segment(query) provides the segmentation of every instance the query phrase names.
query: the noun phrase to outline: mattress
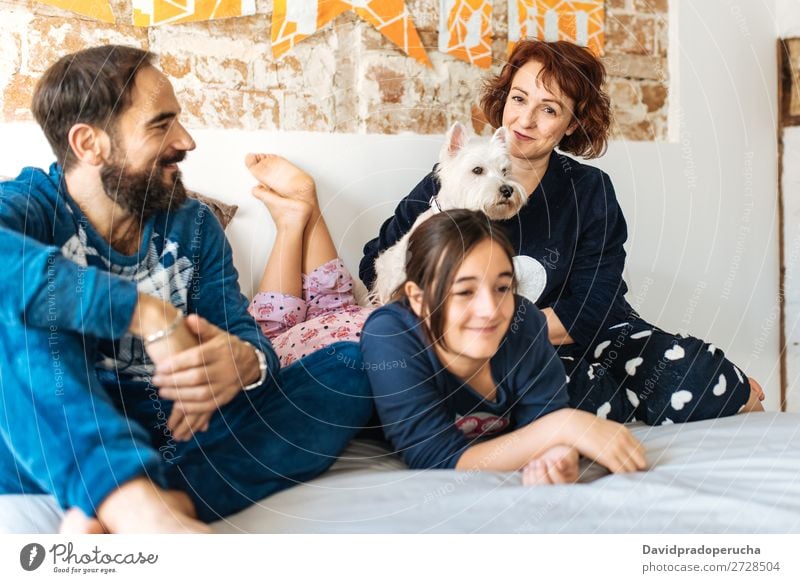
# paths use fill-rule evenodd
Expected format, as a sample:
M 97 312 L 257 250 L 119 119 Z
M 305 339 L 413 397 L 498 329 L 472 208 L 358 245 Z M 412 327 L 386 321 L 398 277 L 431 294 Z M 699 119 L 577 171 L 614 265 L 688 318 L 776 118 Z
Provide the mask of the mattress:
M 646 446 L 649 470 L 630 474 L 611 475 L 598 465 L 583 463 L 580 484 L 522 487 L 519 473 L 481 472 L 458 472 L 451 470 L 409 470 L 380 443 L 355 440 L 335 465 L 323 476 L 270 497 L 240 513 L 212 525 L 216 533 L 750 533 L 800 533 L 800 415 L 783 413 L 752 413 L 718 420 L 654 427 L 631 425 L 631 430 Z M 61 512 L 49 496 L 0 496 L 0 526 L 5 533 L 50 533 L 56 530 Z

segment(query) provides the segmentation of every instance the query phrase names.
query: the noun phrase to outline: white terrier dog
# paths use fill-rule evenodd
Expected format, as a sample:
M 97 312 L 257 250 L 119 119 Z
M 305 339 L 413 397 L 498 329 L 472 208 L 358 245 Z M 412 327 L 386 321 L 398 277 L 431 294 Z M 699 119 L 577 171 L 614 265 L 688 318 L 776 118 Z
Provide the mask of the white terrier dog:
M 404 283 L 406 254 L 409 237 L 419 224 L 437 212 L 453 209 L 468 209 L 482 211 L 492 220 L 506 220 L 517 214 L 527 201 L 527 195 L 522 186 L 510 177 L 511 165 L 506 140 L 506 128 L 498 128 L 489 140 L 470 139 L 464 126 L 457 122 L 448 131 L 445 143 L 440 153 L 439 164 L 436 173 L 442 188 L 431 201 L 431 208 L 419 215 L 412 227 L 397 243 L 380 254 L 375 261 L 376 278 L 369 295 L 372 303 L 381 305 L 388 302 L 397 288 Z

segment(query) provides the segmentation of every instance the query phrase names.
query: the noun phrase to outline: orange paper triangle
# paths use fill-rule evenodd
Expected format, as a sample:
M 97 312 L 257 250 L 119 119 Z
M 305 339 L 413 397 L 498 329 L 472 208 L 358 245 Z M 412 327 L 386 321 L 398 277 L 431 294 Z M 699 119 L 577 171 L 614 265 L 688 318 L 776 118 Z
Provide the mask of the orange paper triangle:
M 528 38 L 568 40 L 589 48 L 595 55 L 602 56 L 604 47 L 605 9 L 603 0 L 515 0 L 515 10 L 509 10 L 509 40 L 508 47 L 509 53 L 520 39 Z
M 491 22 L 492 0 L 456 0 L 446 18 L 440 19 L 439 42 L 439 50 L 447 53 L 457 58 L 482 68 L 489 68 L 492 60 L 491 45 L 492 39 Z
M 109 23 L 115 23 L 115 18 L 108 0 L 37 0 L 41 3 L 71 11 L 94 19 Z
M 249 15 L 254 13 L 255 3 L 251 0 L 141 0 L 134 6 L 133 17 L 133 25 L 143 27 L 164 24 L 214 20 Z
M 365 4 L 339 0 L 318 0 L 318 2 L 305 0 L 275 0 L 273 12 L 271 37 L 273 56 L 279 57 L 298 43 L 321 29 L 336 17 L 351 9 L 363 19 L 370 23 L 406 53 L 425 65 L 430 66 L 428 58 L 412 20 L 405 6 L 405 0 L 373 0 Z

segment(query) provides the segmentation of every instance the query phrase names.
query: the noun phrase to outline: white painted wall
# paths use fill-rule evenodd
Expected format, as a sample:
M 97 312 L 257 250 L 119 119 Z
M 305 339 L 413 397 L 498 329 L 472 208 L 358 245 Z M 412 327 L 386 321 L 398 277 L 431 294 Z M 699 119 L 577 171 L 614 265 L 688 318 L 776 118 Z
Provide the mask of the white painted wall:
M 784 209 L 784 259 L 785 271 L 784 288 L 786 297 L 785 322 L 786 340 L 787 410 L 800 411 L 800 127 L 788 127 L 783 130 L 783 174 L 782 178 Z
M 800 411 L 800 339 L 800 262 L 800 127 L 788 127 L 783 130 L 783 174 L 782 178 L 784 210 L 784 248 L 786 308 L 785 313 L 787 397 L 787 409 L 791 411 Z M 800 37 L 800 0 L 778 0 L 776 9 L 778 36 L 782 38 Z
M 782 178 L 784 210 L 784 249 L 786 309 L 785 320 L 786 342 L 787 409 L 791 411 L 800 411 L 800 350 L 800 270 L 800 200 L 800 127 L 788 127 L 783 130 L 783 174 Z M 800 37 L 800 0 L 777 0 L 777 11 L 778 33 L 781 38 Z
M 776 189 L 776 127 L 775 0 L 740 2 L 708 0 L 699 3 L 673 2 L 672 68 L 675 108 L 674 144 L 614 142 L 598 164 L 611 174 L 630 225 L 628 274 L 631 301 L 643 315 L 666 329 L 702 336 L 725 349 L 730 357 L 765 386 L 770 410 L 779 407 L 778 324 L 778 255 Z M 371 136 L 195 130 L 198 147 L 184 165 L 185 183 L 195 189 L 241 205 L 240 213 L 229 230 L 246 293 L 260 274 L 273 238 L 269 216 L 248 194 L 252 183 L 240 162 L 247 151 L 273 151 L 289 156 L 317 176 L 321 199 L 341 252 L 351 269 L 356 268 L 362 243 L 376 234 L 379 224 L 435 161 L 441 138 L 420 136 Z M 47 164 L 51 156 L 36 130 L 27 125 L 0 125 L 0 174 L 14 173 L 22 163 Z
M 796 37 L 800 36 L 800 0 L 776 0 L 776 24 L 779 37 L 784 38 Z
M 736 2 L 719 0 L 703 2 L 672 2 L 670 10 L 677 21 L 670 47 L 679 53 L 672 56 L 678 73 L 675 125 L 677 144 L 615 143 L 599 164 L 612 175 L 629 222 L 630 234 L 628 273 L 632 304 L 640 306 L 643 315 L 667 329 L 703 337 L 725 349 L 729 357 L 766 386 L 768 409 L 778 409 L 780 395 L 776 142 L 777 106 L 775 4 L 768 1 Z

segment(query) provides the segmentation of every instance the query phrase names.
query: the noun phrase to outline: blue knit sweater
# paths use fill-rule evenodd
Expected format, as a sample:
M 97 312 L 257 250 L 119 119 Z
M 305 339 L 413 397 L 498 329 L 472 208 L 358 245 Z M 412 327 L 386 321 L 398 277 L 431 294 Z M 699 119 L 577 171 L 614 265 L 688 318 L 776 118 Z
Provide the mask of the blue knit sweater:
M 54 163 L 48 173 L 36 168 L 25 168 L 14 181 L 0 182 L 0 270 L 0 315 L 7 326 L 18 326 L 24 321 L 29 326 L 77 332 L 97 341 L 94 350 L 96 371 L 111 396 L 132 406 L 127 411 L 135 416 L 143 398 L 146 412 L 154 410 L 142 388 L 154 371 L 140 340 L 127 332 L 139 293 L 145 293 L 167 301 L 184 312 L 198 314 L 215 325 L 263 350 L 271 371 L 279 371 L 278 358 L 247 310 L 247 299 L 241 294 L 229 244 L 219 223 L 207 206 L 192 199 L 176 209 L 150 217 L 145 223 L 140 250 L 129 256 L 116 251 L 93 227 L 66 189 L 61 168 Z M 275 383 L 271 377 L 265 384 Z M 151 420 L 141 419 L 147 426 Z

